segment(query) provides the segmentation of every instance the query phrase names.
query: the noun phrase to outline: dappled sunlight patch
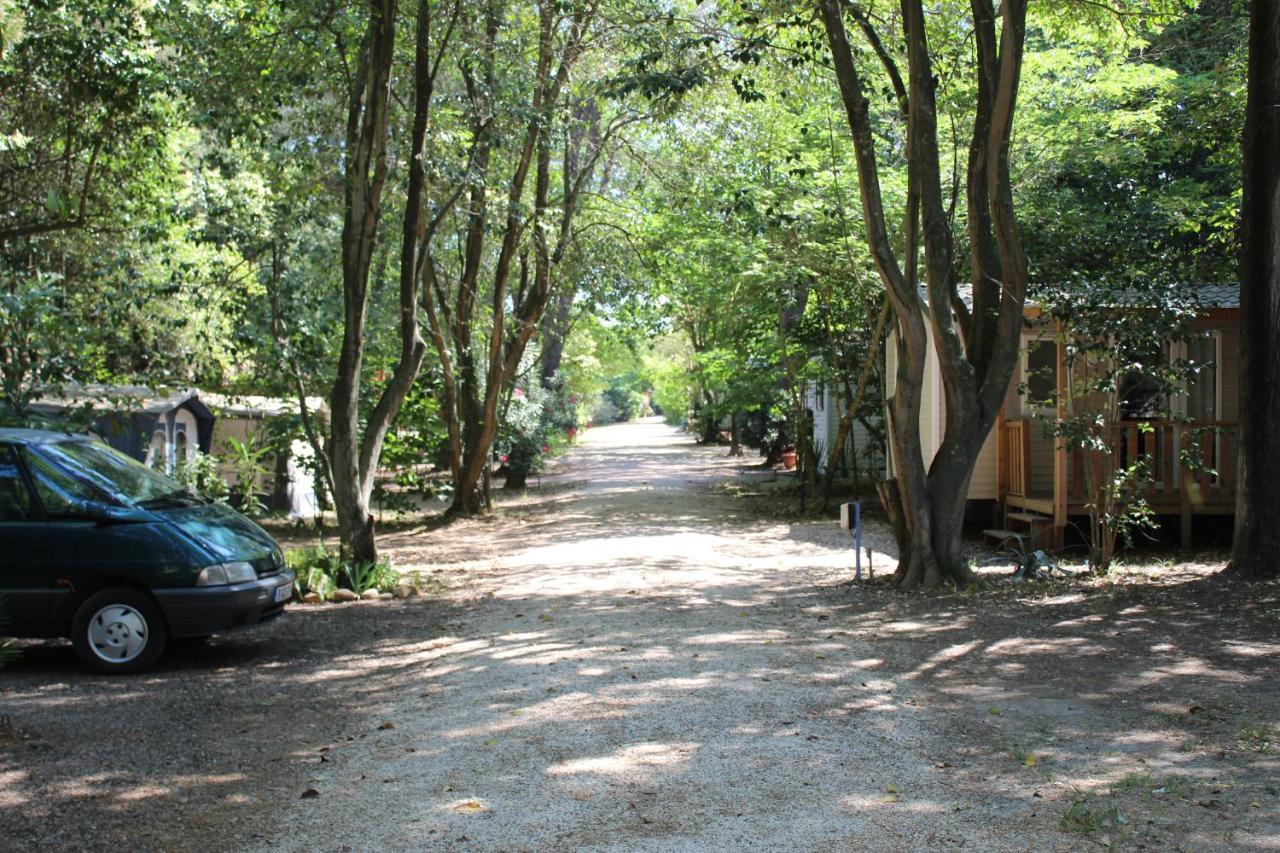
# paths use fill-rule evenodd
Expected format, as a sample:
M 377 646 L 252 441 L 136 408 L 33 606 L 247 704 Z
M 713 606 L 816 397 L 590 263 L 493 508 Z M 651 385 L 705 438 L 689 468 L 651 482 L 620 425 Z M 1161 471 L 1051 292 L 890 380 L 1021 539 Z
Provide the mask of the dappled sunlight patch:
M 1218 668 L 1203 658 L 1191 657 L 1144 671 L 1135 675 L 1134 679 L 1135 685 L 1148 686 L 1170 678 L 1211 678 L 1222 682 L 1241 684 L 1253 682 L 1260 679 L 1262 675 L 1248 675 L 1237 671 Z
M 899 620 L 882 624 L 879 629 L 883 632 L 889 634 L 901 634 L 924 635 L 954 631 L 958 626 L 954 624 L 940 623 L 932 623 L 909 620 Z
M 965 643 L 954 644 L 935 653 L 909 673 L 903 678 L 914 678 L 927 673 L 935 669 L 959 660 L 980 646 L 981 642 L 976 640 Z
M 1076 628 L 1089 626 L 1104 622 L 1108 618 L 1101 614 L 1088 614 L 1074 618 L 1063 620 L 1053 623 L 1052 627 L 1057 628 Z M 1083 600 L 1083 596 L 1079 596 L 1080 600 Z
M 685 638 L 682 642 L 686 645 L 750 645 L 781 641 L 787 639 L 788 635 L 779 629 L 769 629 L 763 628 L 758 630 L 725 632 L 710 634 L 700 634 Z
M 121 803 L 126 804 L 155 797 L 160 797 L 171 793 L 171 788 L 152 783 L 141 783 L 115 794 L 115 799 Z
M 1273 657 L 1280 656 L 1280 644 L 1271 642 L 1255 641 L 1225 640 L 1218 645 L 1225 653 L 1240 657 L 1251 658 Z
M 30 798 L 18 789 L 28 781 L 29 775 L 26 771 L 9 770 L 11 771 L 0 771 L 0 807 L 7 808 L 15 808 L 27 804 Z
M 673 769 L 690 761 L 697 754 L 698 746 L 695 742 L 684 741 L 671 743 L 647 742 L 623 746 L 611 754 L 592 757 L 567 760 L 553 764 L 547 768 L 546 773 L 555 776 L 582 774 L 592 774 L 619 777 L 625 777 L 635 774 L 650 775 L 657 771 Z
M 1144 729 L 1142 730 L 1134 730 L 1114 735 L 1112 741 L 1115 745 L 1125 747 L 1172 748 L 1183 741 L 1183 737 L 1171 734 L 1167 731 Z
M 878 791 L 843 795 L 836 801 L 842 810 L 861 812 L 882 812 L 887 810 L 899 814 L 917 815 L 921 816 L 942 814 L 955 810 L 955 804 L 946 804 L 930 799 L 914 799 L 910 790 L 901 790 L 897 785 L 889 784 Z
M 900 707 L 892 695 L 886 693 L 868 697 L 864 699 L 843 704 L 839 710 L 845 715 L 872 712 L 888 713 L 898 711 Z
M 580 648 L 573 644 L 558 642 L 545 642 L 532 645 L 524 645 L 493 652 L 489 655 L 494 660 L 535 664 L 563 660 L 566 656 L 558 653 L 571 650 L 576 651 Z
M 1040 654 L 1071 656 L 1092 655 L 1102 655 L 1107 653 L 1106 647 L 1080 637 L 1066 637 L 1054 639 L 1016 636 L 996 641 L 989 645 L 984 654 L 993 657 L 1035 655 Z

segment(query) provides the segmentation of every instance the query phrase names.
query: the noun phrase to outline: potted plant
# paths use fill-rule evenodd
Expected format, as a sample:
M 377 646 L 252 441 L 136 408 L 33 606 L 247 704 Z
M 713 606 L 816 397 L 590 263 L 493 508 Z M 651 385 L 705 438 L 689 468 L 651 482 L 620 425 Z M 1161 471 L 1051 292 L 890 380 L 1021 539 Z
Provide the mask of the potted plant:
M 794 470 L 797 466 L 797 452 L 794 446 L 783 447 L 781 455 L 781 461 L 785 469 L 789 471 Z

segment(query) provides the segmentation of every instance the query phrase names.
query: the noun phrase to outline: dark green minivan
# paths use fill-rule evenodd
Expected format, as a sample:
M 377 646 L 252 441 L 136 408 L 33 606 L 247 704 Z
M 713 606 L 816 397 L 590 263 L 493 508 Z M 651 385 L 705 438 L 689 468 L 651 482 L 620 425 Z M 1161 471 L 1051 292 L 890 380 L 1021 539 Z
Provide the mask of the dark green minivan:
M 197 638 L 276 619 L 292 594 L 293 574 L 285 568 L 282 552 L 270 535 L 236 511 L 192 495 L 176 482 L 89 436 L 25 429 L 0 429 L 0 596 L 6 616 L 0 635 L 23 637 L 69 636 L 79 660 L 94 671 L 116 673 L 139 672 L 155 662 L 169 638 Z

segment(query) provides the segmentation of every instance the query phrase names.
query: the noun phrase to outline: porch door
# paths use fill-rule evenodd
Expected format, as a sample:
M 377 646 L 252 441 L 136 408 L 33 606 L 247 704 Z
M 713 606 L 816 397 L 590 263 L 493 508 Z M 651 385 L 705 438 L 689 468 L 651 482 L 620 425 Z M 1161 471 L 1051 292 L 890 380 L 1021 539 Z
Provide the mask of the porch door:
M 1221 396 L 1220 372 L 1221 354 L 1221 336 L 1215 333 L 1208 336 L 1191 339 L 1186 344 L 1187 358 L 1191 363 L 1204 366 L 1189 379 L 1186 403 L 1186 416 L 1196 424 L 1214 424 L 1220 420 Z M 1221 437 L 1216 433 L 1200 432 L 1198 437 L 1202 445 L 1201 452 L 1210 467 L 1217 470 L 1221 456 Z
M 1216 335 L 1189 340 L 1186 345 L 1188 361 L 1198 365 L 1205 365 L 1191 379 L 1188 390 L 1187 407 L 1187 416 L 1193 421 L 1213 423 L 1219 420 L 1219 384 L 1218 380 L 1220 356 L 1219 350 L 1220 338 Z

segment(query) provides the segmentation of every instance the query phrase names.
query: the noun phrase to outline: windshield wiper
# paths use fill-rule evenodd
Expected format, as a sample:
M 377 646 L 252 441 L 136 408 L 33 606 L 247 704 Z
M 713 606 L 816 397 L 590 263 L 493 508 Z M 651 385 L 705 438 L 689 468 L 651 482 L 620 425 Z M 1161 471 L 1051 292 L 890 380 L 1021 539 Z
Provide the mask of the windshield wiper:
M 205 500 L 191 491 L 183 489 L 138 502 L 138 506 L 145 509 L 172 508 L 181 508 L 205 504 Z

